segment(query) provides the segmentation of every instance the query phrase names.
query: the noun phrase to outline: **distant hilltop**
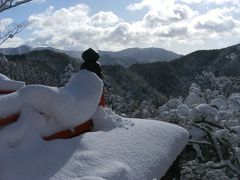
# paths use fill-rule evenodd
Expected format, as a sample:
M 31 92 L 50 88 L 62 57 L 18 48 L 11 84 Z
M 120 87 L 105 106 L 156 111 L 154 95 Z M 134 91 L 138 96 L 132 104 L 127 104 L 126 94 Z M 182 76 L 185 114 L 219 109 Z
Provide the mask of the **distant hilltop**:
M 120 51 L 103 51 L 99 50 L 99 52 L 101 56 L 100 60 L 101 64 L 106 65 L 120 65 L 124 67 L 128 67 L 132 65 L 137 63 L 140 64 L 156 62 L 168 62 L 181 57 L 182 55 L 160 48 L 151 47 L 149 48 L 132 48 L 124 49 Z M 64 53 L 69 56 L 80 60 L 81 62 L 81 56 L 82 52 L 80 51 L 70 51 L 57 49 L 50 47 L 41 47 L 33 48 L 29 46 L 24 45 L 14 48 L 0 48 L 0 53 L 2 53 L 6 55 L 14 55 L 27 53 L 32 51 L 43 50 L 50 50 L 55 52 Z

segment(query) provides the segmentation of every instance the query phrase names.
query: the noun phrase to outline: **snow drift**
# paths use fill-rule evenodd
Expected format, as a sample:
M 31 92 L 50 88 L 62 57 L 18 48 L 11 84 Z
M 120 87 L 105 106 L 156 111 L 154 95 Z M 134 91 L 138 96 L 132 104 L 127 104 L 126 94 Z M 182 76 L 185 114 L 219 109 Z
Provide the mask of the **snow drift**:
M 27 86 L 14 93 L 0 97 L 0 116 L 8 115 L 15 112 L 20 111 L 20 117 L 18 121 L 0 129 L 0 179 L 9 180 L 23 179 L 26 180 L 37 180 L 50 179 L 55 180 L 78 179 L 88 179 L 95 180 L 99 179 L 118 180 L 128 180 L 161 178 L 166 172 L 185 146 L 188 140 L 188 132 L 179 126 L 163 122 L 153 120 L 131 119 L 121 117 L 113 113 L 109 108 L 97 107 L 102 91 L 102 81 L 93 73 L 83 70 L 73 77 L 67 85 L 62 88 L 58 88 L 43 86 Z M 60 139 L 52 141 L 43 141 L 42 136 L 46 134 L 52 133 L 62 128 L 70 128 L 83 122 L 83 119 L 87 120 L 92 117 L 94 124 L 94 131 L 66 140 Z
M 71 139 L 65 140 L 56 140 L 48 142 L 43 140 L 36 130 L 38 127 L 42 117 L 32 109 L 25 109 L 22 113 L 21 120 L 5 128 L 0 131 L 0 147 L 1 151 L 0 158 L 0 179 L 9 180 L 23 179 L 28 180 L 34 179 L 38 180 L 47 179 L 56 179 L 60 180 L 71 179 L 98 179 L 119 180 L 126 179 L 124 180 L 148 179 L 159 178 L 163 176 L 187 143 L 188 139 L 188 133 L 181 127 L 171 124 L 152 120 L 132 119 L 128 119 L 106 112 L 110 110 L 100 108 L 97 113 L 100 118 L 94 117 L 95 131 L 87 133 Z M 13 140 L 12 136 L 22 137 L 17 144 Z M 24 127 L 24 135 L 19 136 L 23 131 L 18 130 Z M 3 139 L 7 139 L 9 144 L 3 143 Z
M 93 73 L 86 70 L 82 70 L 70 79 L 68 83 L 64 87 L 60 88 L 46 86 L 40 85 L 30 85 L 23 88 L 14 93 L 2 96 L 0 99 L 0 117 L 3 118 L 16 113 L 21 112 L 24 107 L 30 107 L 34 109 L 39 113 L 44 114 L 45 121 L 45 126 L 40 130 L 42 135 L 48 135 L 57 131 L 61 130 L 74 128 L 76 126 L 83 123 L 89 119 L 96 110 L 102 93 L 103 84 L 100 78 L 99 78 Z

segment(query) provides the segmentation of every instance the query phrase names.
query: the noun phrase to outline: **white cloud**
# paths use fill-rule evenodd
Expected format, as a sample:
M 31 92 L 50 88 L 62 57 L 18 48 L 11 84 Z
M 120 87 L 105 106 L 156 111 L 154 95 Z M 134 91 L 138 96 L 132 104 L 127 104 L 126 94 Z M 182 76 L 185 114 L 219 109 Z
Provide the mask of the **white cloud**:
M 33 32 L 33 37 L 24 43 L 33 46 L 51 46 L 62 49 L 81 50 L 91 47 L 104 50 L 117 50 L 129 47 L 143 47 L 156 46 L 164 48 L 170 48 L 178 53 L 180 48 L 182 52 L 190 51 L 190 45 L 195 48 L 199 45 L 203 45 L 211 40 L 216 44 L 216 40 L 222 37 L 230 37 L 240 33 L 240 20 L 235 14 L 240 12 L 237 8 L 231 7 L 216 7 L 212 9 L 207 9 L 201 11 L 183 2 L 185 0 L 143 0 L 139 3 L 132 4 L 127 7 L 130 11 L 140 10 L 147 7 L 147 12 L 140 20 L 133 22 L 128 22 L 119 17 L 111 11 L 101 11 L 94 14 L 90 14 L 90 9 L 87 5 L 79 4 L 72 7 L 56 10 L 51 6 L 45 11 L 39 14 L 34 14 L 29 17 L 30 24 L 28 28 Z
M 180 0 L 178 1 L 183 2 L 189 4 L 198 4 L 203 3 L 208 4 L 212 3 L 213 4 L 218 4 L 218 5 L 230 3 L 231 4 L 235 4 L 235 5 L 239 4 L 239 0 Z
M 211 10 L 205 14 L 198 17 L 194 20 L 195 22 L 195 28 L 200 29 L 212 31 L 218 32 L 222 32 L 227 31 L 227 32 L 232 31 L 236 24 L 235 20 L 229 14 L 229 9 L 213 9 L 215 10 Z
M 167 24 L 171 24 L 172 22 L 176 22 L 184 20 L 193 17 L 198 12 L 193 11 L 188 5 L 178 4 L 173 0 L 143 0 L 143 1 L 139 3 L 131 4 L 127 7 L 127 9 L 132 11 L 136 10 L 140 10 L 145 7 L 149 9 L 148 12 L 145 16 L 146 23 L 147 22 L 149 22 L 149 25 L 152 26 L 158 25 L 162 23 Z
M 162 8 L 165 10 L 150 10 L 144 17 L 145 24 L 150 27 L 156 27 L 160 25 L 166 25 L 181 21 L 189 19 L 196 15 L 196 12 L 193 11 L 188 7 L 189 6 L 176 4 L 170 8 Z
M 6 30 L 6 29 L 9 25 L 13 23 L 13 19 L 9 18 L 5 18 L 5 19 L 0 20 L 0 33 Z
M 149 8 L 151 10 L 164 10 L 164 8 L 168 8 L 168 7 L 170 8 L 174 6 L 175 2 L 175 0 L 143 0 L 139 3 L 129 4 L 131 5 L 127 6 L 127 9 L 132 11 L 136 10 L 140 10 L 146 7 L 147 8 Z
M 23 44 L 24 42 L 24 40 L 22 38 L 15 36 L 14 37 L 9 39 L 2 44 L 1 43 L 1 48 L 13 47 L 17 47 Z
M 53 46 L 58 48 L 73 49 L 82 49 L 91 45 L 92 46 L 96 47 L 101 39 L 101 36 L 105 35 L 106 27 L 100 27 L 100 22 L 106 21 L 104 22 L 104 26 L 112 26 L 119 21 L 118 17 L 111 12 L 100 12 L 96 14 L 91 17 L 89 14 L 89 7 L 83 4 L 78 4 L 78 5 L 71 7 L 67 9 L 65 8 L 55 11 L 53 11 L 53 7 L 42 13 L 30 16 L 29 19 L 31 23 L 31 27 L 34 31 L 33 33 L 36 38 L 30 39 L 27 43 L 33 46 L 37 46 L 42 43 L 45 46 Z
M 90 20 L 93 26 L 106 27 L 112 26 L 121 21 L 118 16 L 117 17 L 114 13 L 110 12 L 112 11 L 106 12 L 101 11 L 96 14 L 92 16 Z
M 160 29 L 160 30 L 155 31 L 155 35 L 157 36 L 171 38 L 179 38 L 186 37 L 188 34 L 188 30 L 187 26 L 179 25 L 181 26 L 175 26 L 177 25 L 171 26 L 171 25 L 169 26 L 165 26 L 165 27 Z

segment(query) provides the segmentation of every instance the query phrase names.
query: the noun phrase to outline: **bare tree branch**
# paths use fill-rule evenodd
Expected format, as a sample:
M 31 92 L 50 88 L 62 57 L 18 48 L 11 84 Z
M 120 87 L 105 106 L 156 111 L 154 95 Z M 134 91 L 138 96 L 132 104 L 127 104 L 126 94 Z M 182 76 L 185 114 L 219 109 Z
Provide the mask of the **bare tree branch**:
M 22 31 L 29 23 L 27 22 L 22 22 L 24 23 L 16 24 L 12 24 L 11 26 L 5 27 L 3 31 L 1 32 L 0 30 L 0 45 L 4 43 L 4 42 L 10 38 L 12 38 L 18 33 Z M 0 3 L 0 13 L 4 11 L 15 7 L 28 2 L 33 1 L 31 0 L 1 0 Z
M 1 0 L 0 5 L 0 12 L 2 12 L 6 10 L 20 5 L 31 1 L 33 0 Z
M 206 145 L 212 146 L 212 144 L 210 142 L 206 141 L 201 141 L 189 140 L 188 142 L 189 144 L 193 144 Z
M 9 28 L 9 29 L 2 33 L 0 33 L 0 45 L 4 43 L 7 39 L 12 38 L 18 33 L 22 31 L 29 23 L 28 22 L 24 22 L 20 24 L 16 24 Z

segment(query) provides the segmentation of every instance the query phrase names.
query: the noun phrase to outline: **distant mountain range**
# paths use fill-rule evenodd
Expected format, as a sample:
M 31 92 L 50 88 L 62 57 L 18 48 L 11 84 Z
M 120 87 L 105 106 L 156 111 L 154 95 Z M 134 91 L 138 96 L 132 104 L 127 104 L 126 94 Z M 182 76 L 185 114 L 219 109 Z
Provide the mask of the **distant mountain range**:
M 178 58 L 182 56 L 173 52 L 165 50 L 165 49 L 150 47 L 152 48 L 130 48 L 119 51 L 114 52 L 112 51 L 103 51 L 99 50 L 100 56 L 100 61 L 102 65 L 120 65 L 124 67 L 128 67 L 134 64 L 138 63 L 142 64 L 147 63 L 158 62 L 167 61 L 165 62 L 171 61 Z M 60 53 L 62 53 L 79 60 L 77 61 L 82 62 L 81 57 L 82 52 L 80 51 L 68 51 L 57 49 L 50 47 L 43 47 L 33 48 L 25 45 L 14 48 L 0 48 L 0 53 L 2 53 L 6 55 L 19 55 L 27 53 L 34 51 L 49 50 Z

